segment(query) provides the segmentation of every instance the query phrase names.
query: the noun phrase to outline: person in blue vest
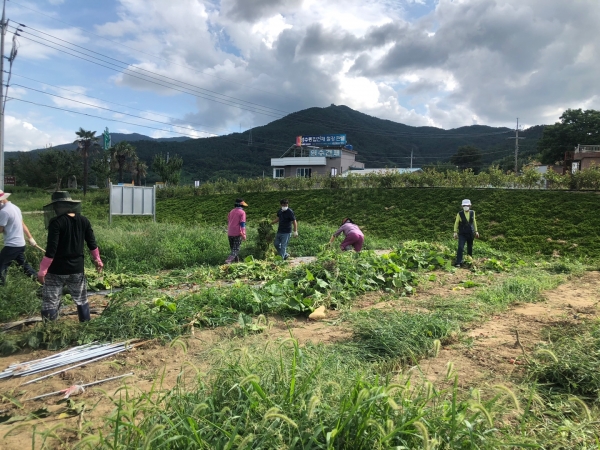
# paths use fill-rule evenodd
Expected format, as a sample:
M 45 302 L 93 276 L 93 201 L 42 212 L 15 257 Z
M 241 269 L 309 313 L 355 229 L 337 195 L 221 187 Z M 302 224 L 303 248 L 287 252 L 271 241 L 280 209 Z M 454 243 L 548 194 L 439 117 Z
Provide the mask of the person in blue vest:
M 475 238 L 479 238 L 479 234 L 477 230 L 477 224 L 475 216 L 475 211 L 471 209 L 472 205 L 470 199 L 464 199 L 462 202 L 462 211 L 457 213 L 454 225 L 454 238 L 458 240 L 458 247 L 455 265 L 459 268 L 463 262 L 463 257 L 465 242 L 467 245 L 467 254 L 472 257 L 473 242 Z

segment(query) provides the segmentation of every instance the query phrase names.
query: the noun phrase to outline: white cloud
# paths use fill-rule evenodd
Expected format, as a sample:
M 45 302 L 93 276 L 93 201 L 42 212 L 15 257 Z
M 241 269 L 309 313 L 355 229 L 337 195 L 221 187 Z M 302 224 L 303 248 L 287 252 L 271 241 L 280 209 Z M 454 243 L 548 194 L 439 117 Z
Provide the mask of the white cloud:
M 18 151 L 27 151 L 39 148 L 43 148 L 49 145 L 56 145 L 73 141 L 72 134 L 74 133 L 59 129 L 53 129 L 52 133 L 46 132 L 39 129 L 32 123 L 15 117 L 10 115 L 5 115 L 5 152 Z
M 63 86 L 56 88 L 52 88 L 53 93 L 61 97 L 51 96 L 53 103 L 60 107 L 68 109 L 86 110 L 87 109 L 98 110 L 101 108 L 109 108 L 108 104 L 94 98 L 90 98 L 86 96 L 88 89 L 82 86 Z

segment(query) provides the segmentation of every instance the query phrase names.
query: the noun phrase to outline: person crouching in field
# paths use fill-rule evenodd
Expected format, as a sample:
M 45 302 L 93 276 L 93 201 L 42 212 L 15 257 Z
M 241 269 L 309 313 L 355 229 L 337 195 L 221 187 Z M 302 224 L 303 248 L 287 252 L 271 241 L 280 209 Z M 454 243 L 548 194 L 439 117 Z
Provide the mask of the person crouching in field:
M 338 230 L 333 234 L 329 242 L 331 245 L 336 237 L 343 233 L 345 238 L 340 247 L 342 251 L 347 251 L 353 248 L 357 252 L 361 251 L 364 241 L 364 235 L 358 226 L 349 218 L 344 218 L 342 224 Z
M 463 210 L 458 212 L 454 224 L 454 238 L 458 240 L 458 246 L 455 264 L 456 267 L 460 267 L 463 262 L 464 245 L 467 244 L 467 255 L 472 256 L 474 237 L 479 238 L 479 234 L 477 230 L 477 224 L 475 216 L 475 211 L 470 209 L 472 207 L 470 199 L 464 199 L 461 205 Z
M 48 232 L 48 236 L 45 255 L 40 264 L 40 268 L 37 275 L 39 283 L 43 284 L 42 293 L 42 305 L 41 316 L 47 320 L 57 320 L 63 288 L 66 284 L 77 307 L 79 322 L 90 321 L 90 312 L 87 297 L 87 289 L 84 271 L 84 242 L 86 243 L 97 271 L 101 273 L 103 265 L 90 221 L 80 213 L 81 209 L 80 201 L 72 200 L 67 192 L 57 191 L 52 194 L 52 200 L 50 204 L 44 206 L 44 211 Z
M 243 208 L 248 206 L 243 199 L 239 198 L 235 200 L 235 205 L 228 215 L 228 238 L 231 251 L 224 264 L 229 264 L 235 261 L 239 261 L 239 254 L 242 240 L 246 240 L 246 214 Z

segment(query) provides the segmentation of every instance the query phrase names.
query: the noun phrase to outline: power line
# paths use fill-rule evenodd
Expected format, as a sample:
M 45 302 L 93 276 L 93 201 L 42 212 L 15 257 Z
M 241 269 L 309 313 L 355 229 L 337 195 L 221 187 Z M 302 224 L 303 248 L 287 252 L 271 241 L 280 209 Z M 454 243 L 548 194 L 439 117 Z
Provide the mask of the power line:
M 245 110 L 283 120 L 294 121 L 298 123 L 317 124 L 342 127 L 346 130 L 365 130 L 365 127 L 358 127 L 343 123 L 308 119 L 298 120 L 288 116 L 292 113 L 250 102 L 201 88 L 191 84 L 168 77 L 146 69 L 135 67 L 137 69 L 157 76 L 160 82 L 154 81 L 156 77 L 137 72 L 127 67 L 123 67 L 109 61 L 99 60 L 102 62 L 116 67 L 121 71 L 126 71 L 126 75 L 184 93 L 209 100 L 229 106 L 233 106 Z M 484 136 L 507 133 L 511 131 L 487 133 L 476 135 L 461 133 L 430 135 L 420 133 L 404 132 L 374 132 L 368 128 L 369 134 L 393 137 L 398 136 L 408 136 L 430 138 L 455 138 L 463 136 L 468 137 Z M 95 61 L 87 59 L 52 46 L 47 43 L 41 42 L 26 36 L 22 36 L 29 40 L 61 52 L 112 70 L 117 71 L 114 67 L 108 67 Z M 85 48 L 43 32 L 39 32 L 53 38 L 120 63 L 126 65 L 130 64 Z M 194 93 L 187 92 L 193 90 L 184 86 L 176 85 L 168 81 L 163 82 L 162 78 L 167 79 L 205 91 L 210 92 L 210 95 L 204 92 Z M 88 57 L 93 56 L 55 42 L 50 43 Z M 232 102 L 235 100 L 247 103 L 249 105 L 239 105 Z M 284 117 L 276 112 L 282 112 L 289 115 Z M 218 98 L 211 94 L 219 95 L 227 98 Z M 442 132 L 453 133 L 447 130 L 440 130 Z M 249 109 L 250 105 L 255 105 L 253 109 Z
M 80 92 L 56 85 L 45 82 L 38 80 L 19 74 L 13 73 L 12 75 L 42 84 L 48 86 L 53 87 L 62 91 L 69 92 L 86 97 L 92 99 L 99 100 L 103 102 L 143 112 L 147 112 L 160 117 L 164 117 L 173 120 L 183 120 L 144 109 L 137 108 L 97 97 L 86 94 Z M 205 125 L 199 123 L 189 122 L 192 125 L 197 125 L 203 127 Z M 219 135 L 218 133 L 208 133 L 210 134 Z M 226 130 L 225 127 L 221 129 Z
M 198 70 L 189 65 L 179 64 L 160 56 L 151 54 L 135 48 L 126 45 L 120 42 L 112 40 L 97 34 L 91 33 L 90 31 L 51 16 L 42 12 L 19 3 L 12 0 L 7 0 L 12 3 L 19 6 L 51 19 L 82 31 L 87 35 L 91 35 L 112 43 L 140 53 L 169 63 L 180 67 L 184 67 L 192 70 L 196 73 L 222 80 L 237 85 L 262 92 L 272 95 L 281 97 L 281 95 L 265 90 L 234 81 Z
M 267 109 L 282 113 L 289 114 L 289 112 L 248 101 L 235 97 L 224 94 L 189 83 L 179 80 L 170 77 L 153 71 L 136 66 L 132 64 L 109 56 L 84 47 L 52 35 L 48 33 L 41 31 L 23 24 L 18 24 L 24 27 L 54 39 L 68 44 L 72 46 L 114 61 L 127 67 L 132 66 L 137 70 L 159 76 L 167 80 L 189 86 L 199 90 L 208 92 L 208 93 L 221 96 L 225 98 L 246 103 L 257 106 L 261 108 Z M 61 45 L 57 43 L 53 43 L 56 45 Z
M 102 120 L 126 124 L 155 130 L 162 131 L 189 137 L 194 138 L 198 138 L 198 136 L 160 128 L 153 127 L 136 123 L 129 122 L 116 119 L 112 119 L 90 114 L 49 105 L 42 104 L 30 101 L 12 97 L 8 97 L 7 99 L 18 101 L 34 105 L 52 109 L 95 118 L 102 119 Z
M 43 91 L 26 86 L 18 84 L 13 84 L 13 86 L 16 86 L 31 90 L 42 94 L 51 96 L 63 99 L 69 101 L 92 107 L 136 118 L 143 120 L 149 121 L 162 124 L 167 125 L 178 128 L 183 128 L 189 130 L 195 131 L 201 133 L 211 134 L 214 136 L 218 136 L 217 134 L 206 132 L 208 131 L 194 129 L 189 127 L 179 125 L 175 125 L 171 123 L 159 121 L 123 112 L 84 102 L 55 94 Z
M 212 97 L 208 94 L 201 92 L 196 93 L 188 91 L 192 90 L 181 86 L 174 87 L 160 82 L 154 81 L 156 78 L 132 70 L 106 61 L 100 61 L 116 67 L 110 67 L 93 60 L 88 59 L 53 46 L 24 35 L 21 37 L 44 46 L 78 58 L 99 66 L 118 72 L 126 72 L 125 75 L 170 89 L 208 100 L 223 104 L 228 106 L 232 106 L 255 113 L 277 118 L 281 118 L 281 116 L 277 116 L 250 106 L 240 105 L 233 103 L 226 99 L 220 99 Z M 52 44 L 71 50 L 76 53 L 80 53 L 85 56 L 91 56 L 73 49 L 67 47 L 57 43 L 52 42 Z

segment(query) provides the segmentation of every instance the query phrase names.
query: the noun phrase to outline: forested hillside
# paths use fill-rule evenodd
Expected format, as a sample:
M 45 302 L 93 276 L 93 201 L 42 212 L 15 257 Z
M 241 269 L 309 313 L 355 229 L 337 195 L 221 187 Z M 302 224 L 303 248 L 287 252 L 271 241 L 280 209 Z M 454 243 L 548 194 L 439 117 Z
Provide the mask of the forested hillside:
M 220 178 L 233 179 L 240 177 L 271 176 L 270 159 L 281 156 L 295 141 L 297 135 L 331 134 L 346 133 L 348 142 L 358 153 L 357 160 L 365 162 L 366 167 L 409 167 L 411 150 L 414 156 L 413 167 L 447 163 L 460 146 L 470 145 L 481 149 L 483 166 L 498 162 L 505 170 L 514 167 L 514 138 L 514 132 L 510 129 L 476 125 L 449 130 L 430 127 L 415 127 L 370 116 L 343 106 L 332 105 L 325 108 L 311 108 L 297 112 L 263 126 L 239 133 L 216 137 L 196 139 L 177 138 L 156 140 L 139 135 L 112 135 L 113 144 L 125 139 L 131 141 L 137 150 L 138 157 L 150 167 L 154 155 L 158 153 L 180 155 L 184 161 L 182 182 L 214 180 Z M 536 145 L 544 126 L 535 126 L 521 133 L 526 139 L 520 142 L 520 159 L 536 154 Z M 152 182 L 159 178 L 150 170 L 147 181 Z M 8 153 L 7 158 L 16 157 L 15 153 Z M 75 144 L 69 144 L 69 148 L 74 148 Z

